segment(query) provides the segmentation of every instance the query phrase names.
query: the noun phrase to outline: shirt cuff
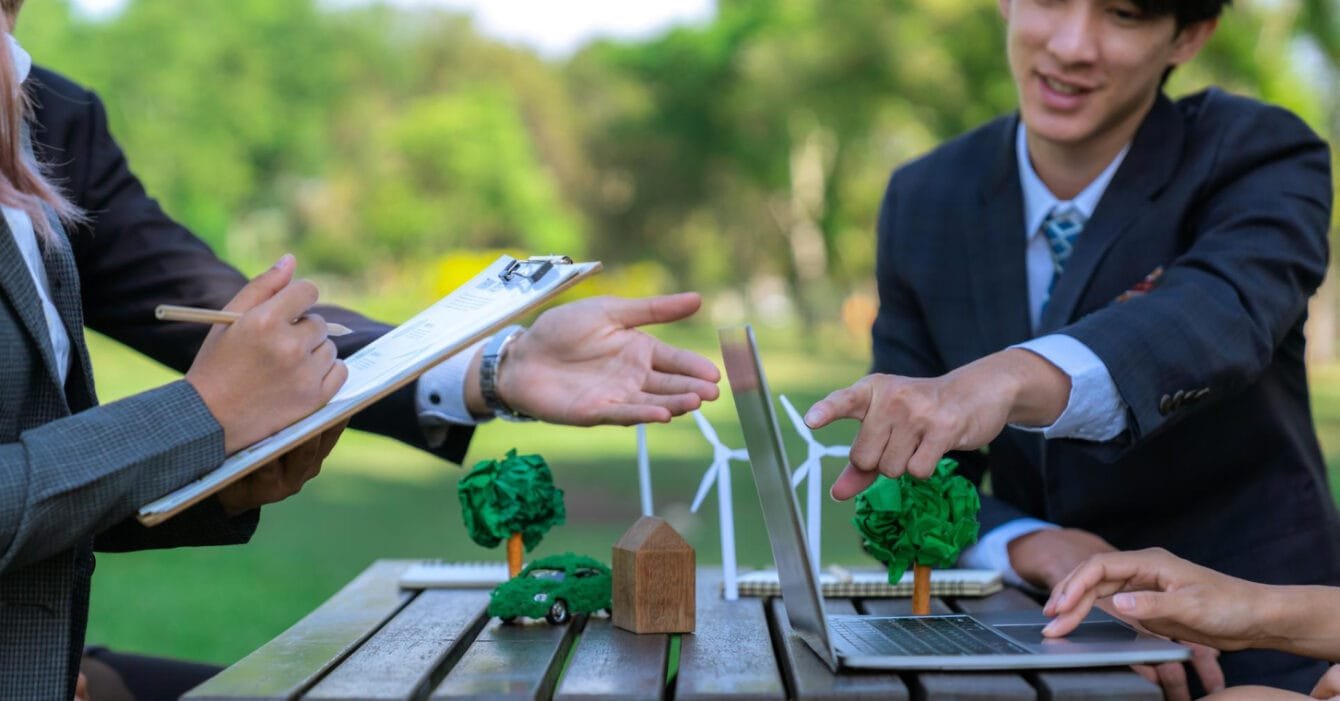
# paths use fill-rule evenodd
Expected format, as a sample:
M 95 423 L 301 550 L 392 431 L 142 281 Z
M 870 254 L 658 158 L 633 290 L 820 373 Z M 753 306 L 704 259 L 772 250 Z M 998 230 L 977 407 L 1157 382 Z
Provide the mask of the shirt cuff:
M 465 397 L 465 379 L 471 362 L 483 344 L 482 341 L 463 350 L 420 375 L 415 391 L 415 403 L 418 420 L 430 447 L 436 447 L 444 441 L 450 425 L 474 426 L 491 417 L 475 417 L 468 409 Z
M 1009 521 L 991 530 L 979 538 L 978 542 L 961 553 L 959 560 L 959 566 L 975 569 L 987 569 L 1000 571 L 1005 583 L 1032 591 L 1039 591 L 1036 587 L 1022 579 L 1012 568 L 1008 551 L 1008 544 L 1015 539 L 1036 531 L 1058 529 L 1059 526 L 1037 519 L 1024 517 Z
M 1026 349 L 1047 360 L 1069 376 L 1071 387 L 1066 407 L 1053 424 L 1043 427 L 1013 426 L 1025 431 L 1040 433 L 1046 438 L 1069 438 L 1101 442 L 1110 440 L 1122 434 L 1127 428 L 1127 406 L 1121 397 L 1105 364 L 1087 345 L 1072 337 L 1061 334 L 1050 334 L 1011 347 Z

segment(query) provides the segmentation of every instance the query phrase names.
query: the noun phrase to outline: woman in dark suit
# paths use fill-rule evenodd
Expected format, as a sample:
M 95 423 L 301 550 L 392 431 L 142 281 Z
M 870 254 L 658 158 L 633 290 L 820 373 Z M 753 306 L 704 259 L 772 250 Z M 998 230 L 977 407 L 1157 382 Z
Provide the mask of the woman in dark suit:
M 347 374 L 319 317 L 305 314 L 318 298 L 314 284 L 293 280 L 294 260 L 288 255 L 239 291 L 228 308 L 243 314 L 237 325 L 212 329 L 183 380 L 104 406 L 97 405 L 82 328 L 79 274 L 63 227 L 80 222 L 80 211 L 45 180 L 30 154 L 21 87 L 28 68 L 25 55 L 12 40 L 0 56 L 0 199 L 5 231 L 0 236 L 0 342 L 6 370 L 0 374 L 0 696 L 7 698 L 70 698 L 82 645 L 94 536 L 125 520 L 141 504 L 206 473 L 233 452 L 310 413 L 335 394 Z M 231 518 L 260 506 L 251 489 L 237 486 L 162 536 L 202 542 L 235 542 L 255 522 Z
M 204 244 L 163 214 L 134 177 L 109 133 L 97 97 L 52 73 L 31 67 L 27 55 L 6 35 L 12 50 L 0 52 L 0 202 L 5 230 L 0 236 L 0 466 L 0 698 L 69 698 L 74 694 L 86 620 L 93 549 L 118 550 L 245 542 L 256 526 L 259 506 L 285 498 L 315 473 L 340 432 L 337 428 L 161 526 L 146 530 L 130 517 L 139 506 L 210 471 L 228 455 L 313 411 L 332 396 L 346 377 L 340 360 L 388 328 L 337 307 L 317 306 L 317 288 L 293 277 L 295 262 L 289 255 L 250 282 L 212 255 Z M 459 462 L 475 422 L 498 411 L 578 425 L 664 421 L 716 397 L 717 371 L 708 360 L 657 341 L 635 327 L 681 319 L 698 309 L 698 296 L 687 294 L 641 300 L 591 299 L 555 308 L 513 339 L 488 402 L 481 391 L 478 347 L 438 375 L 455 391 L 466 420 L 452 423 L 422 406 L 438 397 L 414 385 L 392 395 L 356 417 L 353 422 Z M 186 373 L 184 379 L 110 404 L 98 406 L 83 336 L 85 323 Z M 212 328 L 155 322 L 150 311 L 159 302 L 221 307 L 242 313 L 241 321 Z M 325 315 L 356 330 L 337 346 L 326 338 Z M 43 177 L 33 153 L 57 165 L 50 180 Z M 22 0 L 0 0 L 11 26 Z M 35 114 L 25 114 L 24 91 L 37 95 Z

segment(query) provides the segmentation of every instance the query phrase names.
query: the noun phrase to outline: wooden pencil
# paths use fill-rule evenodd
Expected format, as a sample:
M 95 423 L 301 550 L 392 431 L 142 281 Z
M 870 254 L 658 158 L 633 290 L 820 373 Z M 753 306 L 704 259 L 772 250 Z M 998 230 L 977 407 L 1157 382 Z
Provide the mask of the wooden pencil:
M 226 311 L 164 304 L 156 306 L 155 317 L 160 320 L 189 322 L 213 324 L 231 324 L 242 316 L 238 313 Z M 328 335 L 333 337 L 346 335 L 352 333 L 351 329 L 340 324 L 327 322 Z

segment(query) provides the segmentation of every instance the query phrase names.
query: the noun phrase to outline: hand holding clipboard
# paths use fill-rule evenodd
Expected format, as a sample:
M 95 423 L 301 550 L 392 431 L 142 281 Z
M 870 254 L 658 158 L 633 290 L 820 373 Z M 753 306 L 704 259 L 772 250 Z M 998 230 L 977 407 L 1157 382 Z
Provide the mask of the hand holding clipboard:
M 409 382 L 437 363 L 484 338 L 513 319 L 532 311 L 561 291 L 601 268 L 599 262 L 573 263 L 564 257 L 534 258 L 521 262 L 504 255 L 466 284 L 345 360 L 350 375 L 335 397 L 312 414 L 230 456 L 219 467 L 199 479 L 141 508 L 138 517 L 142 524 L 155 526 L 318 434 L 348 419 L 351 415 Z

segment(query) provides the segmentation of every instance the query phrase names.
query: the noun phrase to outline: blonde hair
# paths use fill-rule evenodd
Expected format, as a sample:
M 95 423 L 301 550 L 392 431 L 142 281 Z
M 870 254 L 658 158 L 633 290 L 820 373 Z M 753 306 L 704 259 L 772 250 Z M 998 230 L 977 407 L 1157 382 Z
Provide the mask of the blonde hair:
M 47 179 L 42 165 L 37 162 L 30 149 L 24 148 L 23 137 L 25 121 L 32 117 L 32 107 L 29 96 L 17 80 L 13 57 L 8 46 L 0 46 L 0 204 L 22 210 L 30 217 L 35 231 L 41 238 L 48 239 L 57 235 L 43 205 L 50 207 L 64 226 L 76 225 L 87 221 L 83 211 L 67 199 L 62 192 Z M 0 10 L 5 13 L 8 24 L 12 24 L 23 0 L 0 0 Z

